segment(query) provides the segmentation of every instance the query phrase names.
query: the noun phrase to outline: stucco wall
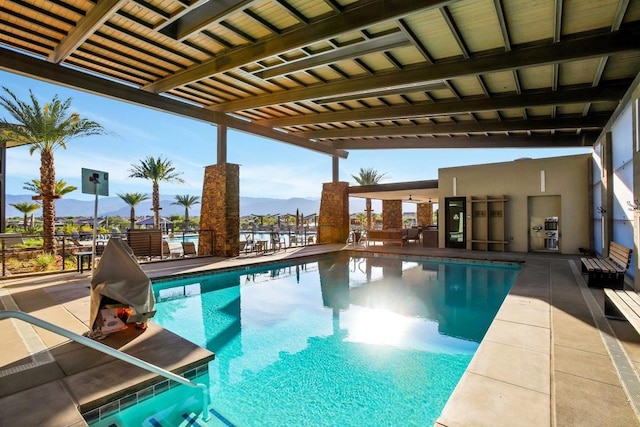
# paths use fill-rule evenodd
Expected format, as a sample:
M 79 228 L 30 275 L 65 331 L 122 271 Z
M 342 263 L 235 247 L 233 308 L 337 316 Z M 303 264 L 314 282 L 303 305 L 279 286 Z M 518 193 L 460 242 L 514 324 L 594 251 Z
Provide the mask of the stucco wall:
M 508 199 L 505 208 L 505 238 L 509 240 L 507 251 L 528 252 L 529 234 L 529 221 L 528 202 L 529 196 L 560 196 L 561 200 L 560 233 L 560 252 L 570 254 L 578 254 L 578 247 L 588 247 L 590 230 L 589 213 L 589 196 L 591 155 L 583 155 L 538 159 L 523 159 L 510 162 L 439 169 L 439 197 L 442 215 L 444 211 L 444 201 L 446 197 L 466 197 L 468 201 L 471 197 L 498 196 L 506 195 Z M 445 247 L 444 217 L 439 219 L 440 247 Z M 541 170 L 545 170 L 545 192 L 541 191 Z M 454 176 L 456 180 L 456 194 L 454 194 Z M 471 220 L 469 208 L 467 214 L 467 221 Z M 467 240 L 471 237 L 467 228 Z

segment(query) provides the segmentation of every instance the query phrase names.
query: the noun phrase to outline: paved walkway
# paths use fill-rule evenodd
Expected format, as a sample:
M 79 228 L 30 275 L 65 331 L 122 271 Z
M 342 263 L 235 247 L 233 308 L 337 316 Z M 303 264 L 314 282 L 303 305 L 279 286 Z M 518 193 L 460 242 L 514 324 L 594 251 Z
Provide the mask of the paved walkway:
M 403 247 L 377 246 L 356 249 L 360 251 L 496 261 L 523 262 L 523 269 L 468 369 L 438 421 L 443 426 L 548 426 L 640 426 L 640 422 L 625 392 L 611 357 L 611 341 L 619 343 L 634 370 L 631 380 L 639 381 L 636 373 L 640 366 L 640 337 L 626 322 L 607 321 L 602 314 L 602 290 L 587 288 L 578 270 L 578 257 L 557 255 L 481 252 L 421 248 L 418 244 Z M 135 387 L 135 382 L 150 380 L 132 373 L 131 384 L 113 383 L 105 396 L 97 396 L 95 390 L 104 387 L 104 383 L 77 381 L 77 391 L 69 391 L 69 377 L 87 372 L 88 378 L 95 376 L 96 355 L 82 357 L 77 346 L 37 328 L 20 327 L 20 323 L 4 319 L 0 324 L 0 339 L 4 345 L 0 357 L 0 399 L 0 425 L 78 426 L 85 425 L 75 406 L 89 408 L 125 387 Z M 0 281 L 0 302 L 6 310 L 13 300 L 18 308 L 80 333 L 87 330 L 89 272 Z M 200 271 L 313 255 L 342 249 L 343 245 L 318 245 L 261 256 L 245 256 L 232 259 L 198 258 L 144 264 L 143 268 L 150 277 L 189 274 Z M 146 333 L 126 337 L 112 345 L 137 353 L 143 358 L 151 357 L 168 341 L 173 349 L 186 345 L 178 337 L 154 325 Z M 195 362 L 180 355 L 181 363 L 190 366 Z M 29 354 L 24 342 L 41 351 Z M 39 403 L 34 411 L 33 401 Z

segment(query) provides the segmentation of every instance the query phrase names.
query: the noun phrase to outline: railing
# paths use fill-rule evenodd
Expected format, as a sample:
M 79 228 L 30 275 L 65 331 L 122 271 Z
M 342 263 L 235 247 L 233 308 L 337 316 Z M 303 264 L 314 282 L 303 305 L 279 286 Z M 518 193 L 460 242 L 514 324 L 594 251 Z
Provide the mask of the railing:
M 0 260 L 2 276 L 7 276 L 9 268 L 8 263 L 10 259 L 14 258 L 26 264 L 28 260 L 35 260 L 38 255 L 43 253 L 41 246 L 24 246 L 25 242 L 31 239 L 42 239 L 44 235 L 38 234 L 23 235 L 19 233 L 0 233 Z M 57 234 L 53 237 L 55 243 L 55 255 L 59 256 L 60 265 L 56 269 L 60 271 L 80 270 L 78 266 L 67 266 L 64 260 L 76 258 L 76 264 L 82 261 L 76 257 L 76 252 L 91 251 L 93 241 L 90 234 L 85 233 Z M 172 255 L 164 250 L 159 233 L 157 244 L 153 245 L 148 236 L 141 248 L 137 247 L 146 258 L 140 261 L 154 261 L 164 259 Z M 211 229 L 187 232 L 178 231 L 171 235 L 178 241 L 184 242 L 195 239 L 207 241 L 212 249 L 215 244 L 215 234 Z M 96 255 L 101 255 L 110 237 L 118 237 L 127 240 L 127 232 L 118 233 L 99 234 L 96 244 Z M 38 270 L 18 271 L 31 273 Z M 136 228 L 135 232 L 147 230 Z M 54 271 L 50 267 L 49 271 Z
M 265 241 L 272 241 L 271 233 L 277 233 L 279 237 L 284 238 L 285 244 L 287 248 L 298 246 L 305 246 L 315 244 L 317 243 L 317 233 L 315 229 L 311 229 L 308 227 L 300 227 L 297 229 L 294 227 L 281 228 L 273 227 L 258 227 L 260 228 L 246 230 L 242 229 L 240 231 L 240 241 L 250 242 L 254 243 L 260 240 Z
M 208 409 L 210 402 L 208 386 L 202 384 L 193 382 L 181 376 L 166 370 L 130 355 L 119 351 L 89 338 L 79 335 L 21 311 L 7 310 L 0 312 L 0 320 L 10 318 L 15 318 L 21 320 L 52 332 L 91 348 L 150 372 L 168 379 L 193 388 L 201 389 L 203 401 L 202 416 L 203 420 L 208 421 L 211 417 Z
M 362 230 L 350 230 L 346 243 L 347 245 L 356 247 L 361 245 L 366 247 L 367 243 L 367 235 L 366 231 Z

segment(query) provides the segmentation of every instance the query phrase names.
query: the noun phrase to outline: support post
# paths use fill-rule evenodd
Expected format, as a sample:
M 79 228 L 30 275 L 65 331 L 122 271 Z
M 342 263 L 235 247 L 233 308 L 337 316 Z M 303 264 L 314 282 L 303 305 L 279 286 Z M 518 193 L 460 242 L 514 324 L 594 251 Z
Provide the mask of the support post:
M 217 125 L 217 164 L 225 164 L 227 161 L 227 125 Z
M 231 257 L 239 255 L 239 214 L 240 210 L 239 203 L 239 165 L 235 164 L 226 163 L 206 166 L 201 203 L 200 230 L 212 230 L 214 234 L 214 239 L 199 239 L 198 246 L 198 254 Z

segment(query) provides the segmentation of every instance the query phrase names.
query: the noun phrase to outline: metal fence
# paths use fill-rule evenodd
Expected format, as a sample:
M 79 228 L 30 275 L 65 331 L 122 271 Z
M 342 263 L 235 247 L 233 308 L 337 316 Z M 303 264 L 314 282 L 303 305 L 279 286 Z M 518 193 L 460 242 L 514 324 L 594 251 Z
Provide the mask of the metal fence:
M 0 233 L 0 259 L 2 276 L 43 271 L 84 271 L 86 265 L 87 270 L 92 267 L 93 241 L 91 234 L 81 234 L 77 233 L 65 234 L 57 233 L 53 238 L 55 248 L 52 253 L 45 253 L 41 243 L 45 235 L 40 234 Z M 198 241 L 206 238 L 213 248 L 216 239 L 213 230 L 204 230 L 172 233 L 168 235 L 162 235 L 159 230 L 141 230 L 135 229 L 134 233 L 137 239 L 132 249 L 139 262 L 151 262 L 189 256 L 205 256 L 210 254 L 198 254 Z M 95 254 L 100 257 L 110 238 L 120 238 L 132 244 L 134 243 L 129 232 L 97 234 Z

